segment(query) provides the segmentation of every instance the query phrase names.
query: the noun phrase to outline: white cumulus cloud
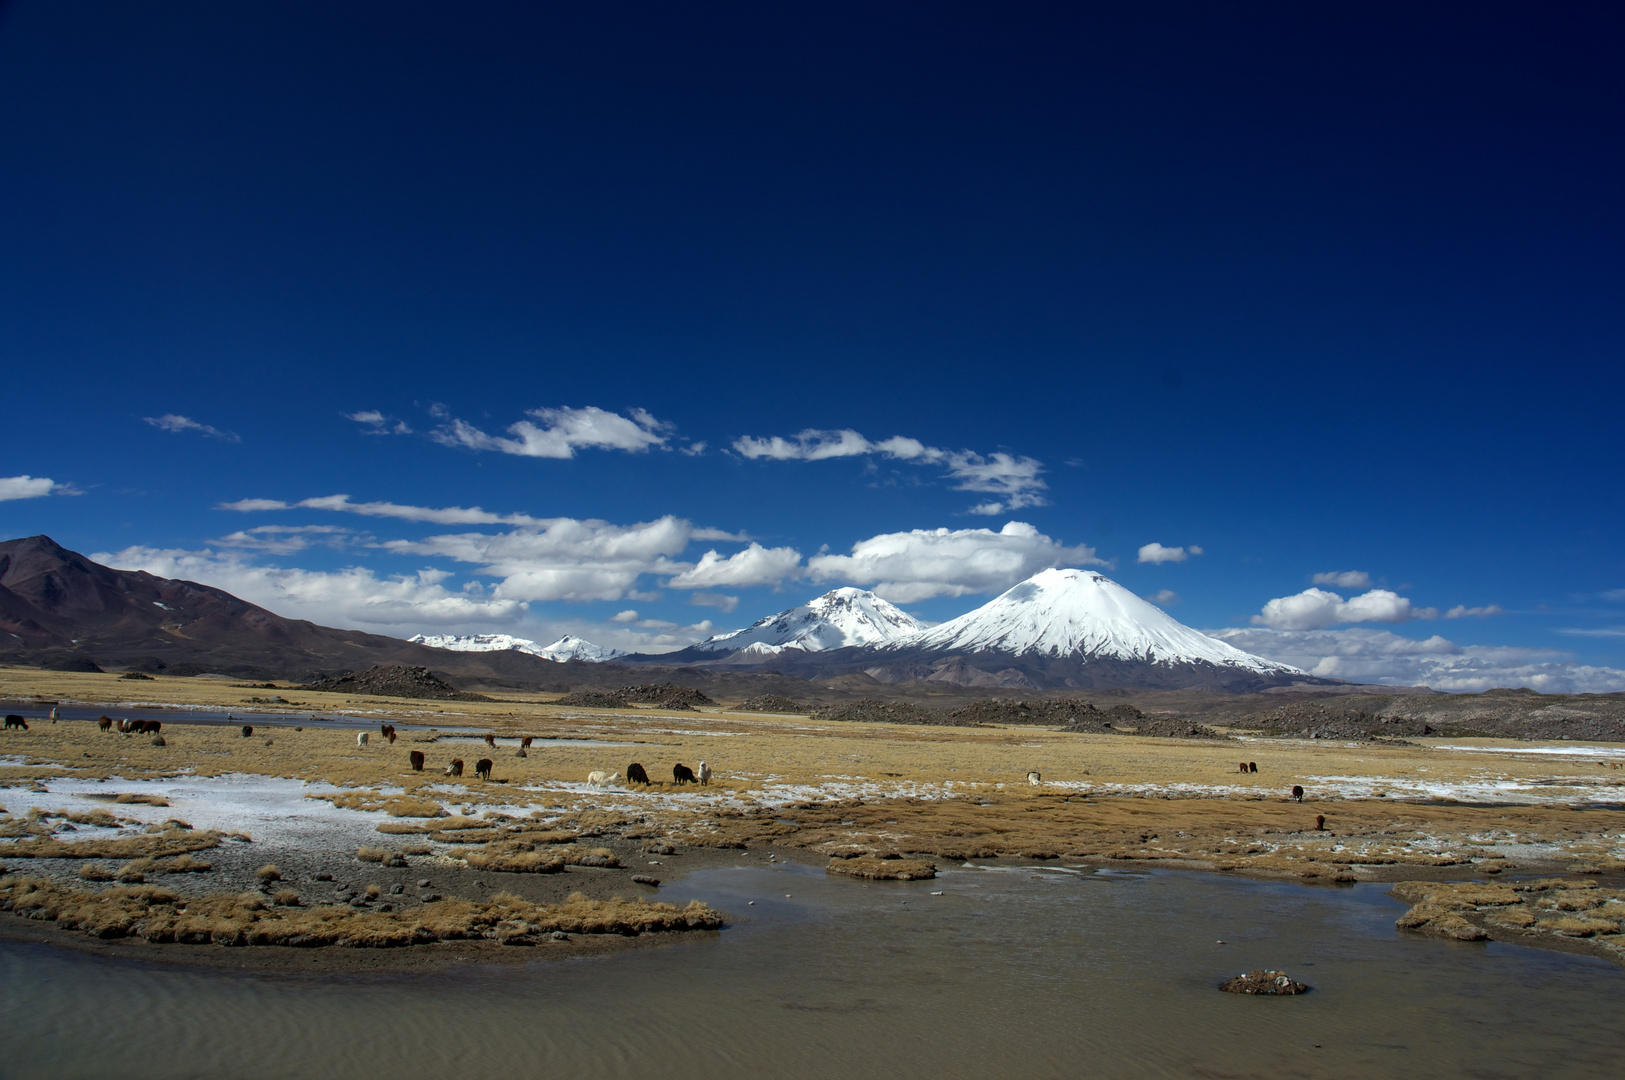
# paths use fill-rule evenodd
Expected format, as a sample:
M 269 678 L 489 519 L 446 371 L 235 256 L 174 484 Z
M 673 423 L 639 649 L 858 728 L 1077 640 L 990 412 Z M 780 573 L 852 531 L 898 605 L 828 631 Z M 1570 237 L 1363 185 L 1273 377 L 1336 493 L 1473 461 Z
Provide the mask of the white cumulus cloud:
M 1417 618 L 1437 618 L 1436 609 L 1414 607 L 1410 600 L 1389 590 L 1375 589 L 1347 600 L 1338 594 L 1312 587 L 1295 595 L 1273 599 L 1265 604 L 1260 615 L 1252 616 L 1252 624 L 1282 630 L 1309 630 L 1345 623 L 1372 622 L 1402 622 Z
M 573 458 L 578 448 L 614 449 L 635 452 L 666 445 L 672 425 L 658 420 L 644 409 L 634 409 L 623 415 L 592 406 L 581 408 L 539 408 L 526 411 L 533 420 L 520 420 L 506 429 L 511 437 L 494 436 L 460 419 L 450 419 L 432 432 L 430 437 L 443 444 L 529 457 L 564 459 Z
M 808 569 L 813 578 L 869 587 L 888 600 L 905 604 L 939 596 L 956 596 L 1002 590 L 1041 570 L 1057 566 L 1106 565 L 1088 545 L 1068 547 L 1042 534 L 1030 524 L 1013 520 L 996 532 L 987 528 L 952 530 L 944 528 L 882 534 L 856 543 L 847 555 L 821 554 L 808 559 Z
M 1199 556 L 1203 554 L 1203 549 L 1196 545 L 1173 547 L 1166 547 L 1156 541 L 1142 546 L 1138 551 L 1138 562 L 1144 564 L 1160 564 L 1172 562 L 1182 562 L 1191 556 Z
M 81 493 L 70 485 L 60 483 L 46 477 L 35 477 L 25 474 L 11 477 L 0 477 L 0 501 L 20 500 L 54 495 L 76 495 Z
M 182 415 L 166 414 L 159 417 L 148 417 L 142 418 L 148 423 L 162 430 L 174 433 L 194 431 L 206 436 L 236 443 L 242 441 L 237 434 L 210 426 Z
M 1328 585 L 1333 587 L 1346 589 L 1369 588 L 1371 584 L 1371 579 L 1368 573 L 1363 571 L 1340 571 L 1338 572 L 1323 572 L 1314 574 L 1312 580 L 1313 585 Z
M 776 585 L 787 578 L 800 575 L 800 551 L 788 547 L 766 548 L 752 541 L 746 548 L 726 558 L 714 549 L 706 552 L 696 564 L 671 578 L 666 585 L 675 588 L 704 588 L 727 587 L 741 588 L 760 585 Z
M 368 568 L 352 567 L 332 572 L 259 566 L 239 552 L 192 551 L 134 546 L 118 552 L 91 554 L 91 560 L 120 569 L 146 571 L 160 577 L 186 579 L 214 586 L 285 617 L 307 619 L 325 625 L 402 636 L 423 632 L 451 632 L 462 627 L 511 626 L 525 613 L 525 605 L 517 600 L 489 597 L 477 588 L 454 592 L 443 584 L 449 574 L 429 568 L 410 574 L 379 578 Z
M 1421 641 L 1376 628 L 1289 630 L 1254 627 L 1203 631 L 1242 650 L 1299 668 L 1317 676 L 1364 683 L 1403 686 L 1421 685 L 1448 692 L 1476 692 L 1498 688 L 1527 687 L 1549 693 L 1605 693 L 1625 691 L 1625 670 L 1575 663 L 1566 652 L 1497 646 L 1461 646 L 1437 634 Z
M 734 451 L 748 459 L 816 461 L 836 458 L 871 456 L 943 468 L 957 490 L 995 495 L 971 508 L 972 514 L 995 515 L 1027 507 L 1047 505 L 1042 463 L 1032 458 L 1001 452 L 984 455 L 965 450 L 951 451 L 926 445 L 918 440 L 898 435 L 875 443 L 853 429 L 825 430 L 807 429 L 792 437 L 740 437 L 732 443 Z

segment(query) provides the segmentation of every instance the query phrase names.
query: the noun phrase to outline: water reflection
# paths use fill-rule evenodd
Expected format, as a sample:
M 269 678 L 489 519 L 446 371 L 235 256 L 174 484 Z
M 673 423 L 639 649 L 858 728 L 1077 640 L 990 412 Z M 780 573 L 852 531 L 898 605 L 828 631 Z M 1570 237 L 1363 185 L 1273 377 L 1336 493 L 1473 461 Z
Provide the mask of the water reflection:
M 984 1076 L 991 1072 L 1043 1077 L 1514 1075 L 1615 1076 L 1625 1043 L 1618 1020 L 1625 972 L 1601 961 L 1535 950 L 1398 937 L 1392 921 L 1403 908 L 1378 885 L 1323 890 L 1181 873 L 1067 873 L 1035 868 L 960 868 L 932 882 L 864 884 L 803 867 L 762 865 L 698 873 L 664 891 L 663 899 L 703 898 L 741 917 L 723 934 L 674 947 L 609 958 L 419 975 L 328 978 L 257 977 L 102 962 L 39 947 L 0 947 L 0 1072 L 9 1077 L 378 1075 L 405 1078 L 458 1074 L 674 1077 Z M 1271 1000 L 1219 994 L 1213 986 L 1240 970 L 1285 967 L 1317 988 L 1303 997 Z

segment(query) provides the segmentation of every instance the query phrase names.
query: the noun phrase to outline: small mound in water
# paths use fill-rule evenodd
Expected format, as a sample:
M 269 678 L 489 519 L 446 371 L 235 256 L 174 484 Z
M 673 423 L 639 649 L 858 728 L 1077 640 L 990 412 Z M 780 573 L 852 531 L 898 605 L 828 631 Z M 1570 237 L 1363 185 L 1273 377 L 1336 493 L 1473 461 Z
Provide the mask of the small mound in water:
M 305 685 L 302 690 L 371 694 L 388 697 L 467 701 L 492 701 L 484 695 L 462 692 L 424 667 L 410 667 L 398 665 L 379 665 L 363 673 L 347 672 Z
M 827 869 L 827 873 L 878 880 L 899 880 L 906 881 L 930 879 L 936 877 L 936 867 L 932 863 L 922 860 L 900 859 L 883 859 L 869 856 L 832 860 Z
M 1311 989 L 1308 985 L 1294 980 L 1280 970 L 1255 970 L 1240 975 L 1221 984 L 1219 989 L 1225 992 L 1244 994 L 1277 996 L 1302 994 Z
M 730 710 L 743 712 L 805 714 L 808 710 L 806 706 L 789 698 L 775 694 L 764 694 L 748 698 Z

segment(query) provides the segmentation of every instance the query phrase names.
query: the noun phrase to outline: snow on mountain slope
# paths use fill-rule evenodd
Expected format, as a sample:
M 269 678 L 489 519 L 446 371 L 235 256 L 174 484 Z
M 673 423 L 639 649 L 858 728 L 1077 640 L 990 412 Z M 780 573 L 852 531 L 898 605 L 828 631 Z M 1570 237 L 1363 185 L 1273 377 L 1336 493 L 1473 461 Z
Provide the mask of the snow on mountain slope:
M 1181 624 L 1161 610 L 1097 572 L 1072 569 L 1048 569 L 1033 576 L 983 606 L 946 623 L 888 643 L 882 648 L 955 652 L 993 651 L 1019 655 L 1104 657 L 1161 664 L 1203 663 L 1264 673 L 1296 673 L 1296 669 L 1253 656 Z
M 436 648 L 466 652 L 515 650 L 559 662 L 575 659 L 592 662 L 606 661 L 626 654 L 618 650 L 599 646 L 583 639 L 567 635 L 545 648 L 532 640 L 501 634 L 482 634 L 478 635 L 415 635 L 410 641 Z
M 922 629 L 926 625 L 873 593 L 849 587 L 832 590 L 803 605 L 764 618 L 743 629 L 712 637 L 693 647 L 712 652 L 747 651 L 747 655 L 773 655 L 785 649 L 818 652 L 853 646 L 876 646 L 908 636 Z
M 623 651 L 597 645 L 589 641 L 570 635 L 566 635 L 550 645 L 537 651 L 537 655 L 560 662 L 574 659 L 589 662 L 602 662 L 628 655 Z

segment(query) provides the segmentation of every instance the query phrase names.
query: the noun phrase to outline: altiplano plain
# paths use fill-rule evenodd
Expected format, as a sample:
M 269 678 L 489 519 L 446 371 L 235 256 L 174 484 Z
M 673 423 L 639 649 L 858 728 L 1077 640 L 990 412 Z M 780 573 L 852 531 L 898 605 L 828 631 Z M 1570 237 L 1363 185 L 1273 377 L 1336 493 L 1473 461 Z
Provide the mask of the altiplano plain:
M 7 709 L 32 701 L 29 731 L 7 731 L 0 744 L 5 905 L 95 936 L 210 941 L 209 933 L 175 936 L 173 910 L 211 894 L 238 898 L 210 924 L 218 944 L 401 944 L 469 939 L 530 945 L 560 935 L 715 928 L 727 913 L 657 911 L 658 888 L 632 878 L 666 878 L 721 861 L 787 858 L 851 868 L 998 860 L 1174 867 L 1325 883 L 1479 881 L 1496 887 L 1479 893 L 1406 886 L 1417 905 L 1401 925 L 1453 937 L 1545 943 L 1624 961 L 1625 841 L 1616 812 L 1625 799 L 1621 746 L 1458 738 L 1354 741 L 1251 736 L 1196 740 L 1071 733 L 1036 727 L 915 727 L 728 712 L 561 708 L 539 693 L 489 702 L 432 703 L 285 690 L 301 717 L 266 724 L 245 700 L 259 692 L 208 679 L 161 677 L 132 684 L 111 676 L 11 668 L 0 673 Z M 166 722 L 158 739 L 103 731 L 91 720 L 42 720 L 50 702 L 100 703 L 117 720 L 158 702 L 257 725 L 249 738 L 235 725 Z M 117 879 L 118 919 L 92 913 L 84 878 Z M 589 771 L 624 772 L 636 760 L 656 783 L 590 787 Z M 715 774 L 709 787 L 672 784 L 672 765 L 706 762 Z M 593 904 L 637 917 L 593 922 Z M 494 760 L 490 783 L 472 776 L 477 757 Z M 362 950 L 322 949 L 341 967 Z M 393 746 L 379 735 L 383 722 L 400 728 Z M 467 764 L 460 779 L 443 773 L 454 758 Z M 280 868 L 274 883 L 256 877 L 267 864 Z M 370 727 L 368 746 L 358 746 L 356 723 Z M 410 769 L 411 751 L 425 754 L 424 771 Z M 182 857 L 212 865 L 188 871 Z

